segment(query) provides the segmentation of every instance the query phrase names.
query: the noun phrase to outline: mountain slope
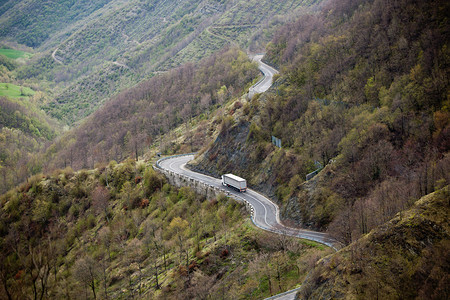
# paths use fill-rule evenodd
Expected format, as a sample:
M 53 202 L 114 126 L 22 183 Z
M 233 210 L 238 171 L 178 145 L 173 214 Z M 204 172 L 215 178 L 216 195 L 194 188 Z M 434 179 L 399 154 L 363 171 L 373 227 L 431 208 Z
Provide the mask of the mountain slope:
M 15 97 L 8 97 L 0 96 L 0 183 L 0 195 L 23 181 L 31 174 L 37 173 L 41 171 L 41 163 L 36 160 L 36 153 L 43 150 L 43 145 L 54 139 L 59 133 L 56 122 L 48 118 L 43 111 L 40 110 L 35 103 L 39 96 L 39 92 L 32 97 L 27 96 Z M 17 93 L 25 93 L 31 91 L 29 88 L 19 87 L 12 84 L 4 84 L 10 96 L 12 90 L 17 87 Z M 0 84 L 0 88 L 3 88 L 3 84 Z
M 303 226 L 330 231 L 345 244 L 391 218 L 398 212 L 411 205 L 411 201 L 432 192 L 439 180 L 450 181 L 449 145 L 450 116 L 448 99 L 450 66 L 448 58 L 449 40 L 448 21 L 443 12 L 449 9 L 448 1 L 417 2 L 408 0 L 397 2 L 392 9 L 386 10 L 387 1 L 370 1 L 330 1 L 324 4 L 320 13 L 300 16 L 298 20 L 283 27 L 268 47 L 267 60 L 280 66 L 281 77 L 270 92 L 256 97 L 242 109 L 246 116 L 236 120 L 230 130 L 222 133 L 212 145 L 206 149 L 192 166 L 196 170 L 217 175 L 232 172 L 247 179 L 251 185 L 279 202 L 284 219 Z M 316 169 L 317 162 L 325 166 L 320 175 L 312 181 L 304 183 L 306 175 Z M 278 149 L 271 142 L 271 135 L 281 139 L 283 148 Z
M 28 182 L 0 197 L 0 299 L 47 298 L 79 298 L 81 294 L 87 298 L 194 299 L 199 297 L 260 299 L 291 288 L 304 278 L 308 269 L 320 258 L 332 252 L 318 244 L 276 236 L 255 229 L 249 220 L 244 218 L 245 208 L 235 201 L 222 196 L 210 199 L 196 194 L 189 188 L 176 189 L 167 184 L 165 179 L 145 163 L 129 160 L 121 164 L 113 163 L 100 169 L 74 172 L 68 168 L 48 176 L 36 176 Z
M 36 154 L 44 149 L 43 145 L 50 142 L 60 133 L 59 124 L 50 118 L 39 108 L 39 103 L 45 102 L 45 96 L 42 91 L 36 90 L 36 86 L 24 86 L 23 83 L 15 81 L 13 72 L 32 54 L 11 49 L 2 48 L 0 51 L 0 179 L 0 195 L 25 180 L 30 175 L 41 171 L 40 164 L 36 160 Z
M 343 298 L 348 299 L 446 299 L 450 296 L 448 271 L 450 267 L 450 248 L 449 221 L 450 207 L 449 199 L 450 195 L 448 186 L 417 201 L 411 209 L 400 213 L 394 218 L 385 224 L 377 228 L 354 243 L 334 254 L 318 262 L 316 266 L 306 281 L 302 284 L 302 288 L 298 295 L 299 299 Z
M 90 2 L 80 1 L 66 1 L 54 6 L 34 0 L 20 2 L 4 12 L 0 19 L 3 29 L 0 33 L 5 39 L 14 40 L 32 45 L 38 53 L 29 67 L 25 67 L 17 73 L 19 78 L 25 80 L 48 80 L 54 83 L 51 87 L 55 98 L 53 102 L 44 107 L 49 114 L 71 124 L 85 117 L 91 113 L 110 96 L 151 76 L 153 72 L 171 69 L 189 61 L 197 61 L 221 49 L 224 45 L 239 44 L 243 46 L 250 46 L 250 41 L 265 40 L 285 19 L 278 16 L 293 14 L 320 1 L 291 0 L 275 4 L 271 1 L 215 1 L 211 0 L 191 1 L 175 1 L 171 0 L 159 1 L 123 1 L 119 0 Z M 35 8 L 41 8 L 39 16 L 34 13 Z M 66 19 L 68 24 L 59 27 Z M 46 26 L 46 22 L 52 22 L 52 26 Z
M 137 157 L 143 154 L 157 139 L 162 143 L 161 135 L 168 133 L 173 134 L 172 130 L 183 124 L 188 127 L 192 119 L 202 115 L 204 119 L 208 114 L 230 99 L 242 93 L 252 80 L 256 78 L 258 74 L 257 66 L 249 60 L 245 53 L 234 48 L 224 50 L 208 58 L 204 59 L 196 65 L 188 64 L 174 70 L 156 76 L 131 89 L 124 91 L 109 101 L 78 127 L 68 132 L 57 140 L 48 150 L 44 161 L 49 169 L 64 167 L 68 165 L 75 169 L 94 167 L 95 163 L 113 160 L 120 161 L 127 157 Z M 191 135 L 190 142 L 191 151 L 203 144 L 208 135 L 204 127 L 195 132 L 191 129 L 187 130 L 187 134 Z M 160 151 L 164 152 L 168 151 L 167 147 L 160 144 Z
M 110 0 L 79 0 L 75 1 L 71 0 L 56 1 L 25 1 L 9 0 L 0 5 L 0 37 L 4 39 L 10 39 L 18 43 L 34 48 L 38 47 L 56 33 L 76 22 L 84 19 L 107 4 Z
M 321 246 L 300 244 L 279 237 L 261 235 L 240 219 L 241 207 L 225 198 L 203 199 L 188 189 L 173 189 L 145 163 L 133 161 L 151 146 L 151 153 L 191 152 L 205 145 L 192 168 L 218 175 L 229 172 L 248 178 L 248 184 L 278 201 L 285 221 L 328 231 L 349 247 L 323 260 L 307 280 L 301 293 L 305 297 L 344 297 L 365 298 L 378 295 L 395 298 L 448 296 L 448 221 L 450 169 L 449 50 L 448 1 L 339 0 L 326 2 L 318 13 L 305 15 L 280 29 L 268 48 L 268 60 L 280 67 L 281 74 L 272 90 L 248 101 L 240 97 L 257 75 L 256 66 L 237 48 L 223 50 L 197 64 L 189 64 L 158 75 L 116 95 L 73 130 L 57 139 L 38 160 L 45 172 L 63 166 L 98 168 L 76 172 L 69 168 L 33 178 L 0 198 L 0 297 L 38 298 L 38 294 L 54 298 L 92 297 L 199 298 L 262 298 L 301 282 L 318 257 L 314 254 Z M 73 24 L 71 35 L 60 40 L 61 49 L 52 48 L 61 35 L 48 41 L 46 53 L 36 56 L 36 63 L 19 70 L 16 75 L 25 80 L 57 79 L 56 98 L 70 91 L 46 108 L 71 122 L 86 115 L 105 99 L 118 79 L 125 86 L 139 81 L 158 68 L 171 67 L 194 56 L 198 44 L 212 44 L 201 55 L 234 39 L 245 45 L 244 33 L 249 24 L 219 21 L 231 8 L 223 1 L 210 1 L 201 8 L 194 3 L 166 1 L 171 10 L 164 32 L 171 40 L 156 35 L 149 45 L 136 46 L 129 57 L 120 38 L 112 37 L 119 47 L 108 51 L 107 40 L 94 26 L 110 33 L 105 17 L 118 16 L 111 23 L 130 31 L 146 1 L 110 2 L 117 10 L 102 9 L 103 17 L 84 24 L 85 32 Z M 2 118 L 36 135 L 22 108 L 6 103 L 10 108 Z M 86 48 L 92 55 L 92 66 L 84 59 L 89 56 L 78 49 L 82 38 L 91 41 Z M 315 178 L 305 181 L 305 175 L 316 169 L 321 162 L 324 166 Z M 281 149 L 271 143 L 271 135 L 283 140 Z M 151 55 L 168 51 L 169 55 L 153 61 Z M 70 101 L 71 95 L 89 99 L 84 102 Z M 244 16 L 255 9 L 249 0 Z M 297 8 L 288 1 L 284 10 Z M 272 2 L 271 7 L 278 12 L 280 4 Z M 234 20 L 244 20 L 237 10 Z M 120 163 L 102 161 L 130 159 Z M 207 143 L 217 133 L 216 141 Z

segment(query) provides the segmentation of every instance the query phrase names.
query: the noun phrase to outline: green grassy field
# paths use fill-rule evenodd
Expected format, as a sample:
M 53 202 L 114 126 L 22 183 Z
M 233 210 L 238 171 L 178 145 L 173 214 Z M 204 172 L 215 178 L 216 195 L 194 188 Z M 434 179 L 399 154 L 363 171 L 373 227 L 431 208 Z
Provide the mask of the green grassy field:
M 25 58 L 29 58 L 33 55 L 30 53 L 18 50 L 12 49 L 0 49 L 0 55 L 3 55 L 11 59 Z
M 31 88 L 18 86 L 10 83 L 0 83 L 0 96 L 15 97 L 26 97 L 31 96 L 35 93 Z

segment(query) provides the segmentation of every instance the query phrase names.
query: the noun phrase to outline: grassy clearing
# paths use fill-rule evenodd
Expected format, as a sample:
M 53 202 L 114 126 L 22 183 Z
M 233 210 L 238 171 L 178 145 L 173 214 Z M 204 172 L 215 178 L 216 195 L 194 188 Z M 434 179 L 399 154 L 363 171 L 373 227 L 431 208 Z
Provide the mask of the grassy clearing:
M 28 97 L 34 95 L 35 92 L 30 88 L 16 85 L 9 83 L 0 83 L 0 96 L 13 97 L 11 98 L 24 97 Z
M 6 49 L 2 48 L 1 50 L 0 48 L 0 55 L 3 55 L 11 59 L 16 59 L 23 58 L 27 59 L 33 56 L 31 55 L 33 54 L 26 52 L 22 51 L 13 49 Z

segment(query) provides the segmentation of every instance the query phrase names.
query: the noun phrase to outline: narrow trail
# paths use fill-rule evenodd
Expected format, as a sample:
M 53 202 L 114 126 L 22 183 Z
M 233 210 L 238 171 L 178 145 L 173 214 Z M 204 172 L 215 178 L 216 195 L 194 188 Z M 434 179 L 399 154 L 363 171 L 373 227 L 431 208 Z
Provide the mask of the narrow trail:
M 239 45 L 234 41 L 229 39 L 229 38 L 219 35 L 215 33 L 211 32 L 210 27 L 207 27 L 205 31 L 212 36 L 225 41 L 228 43 L 232 44 L 231 45 L 239 47 Z
M 125 68 L 125 69 L 129 69 L 130 68 L 126 65 L 115 61 L 111 63 L 115 64 L 114 65 Z
M 51 55 L 54 61 L 59 64 L 64 65 L 64 64 L 61 60 L 57 58 L 56 54 L 59 49 L 60 48 L 56 48 L 53 52 L 52 55 Z

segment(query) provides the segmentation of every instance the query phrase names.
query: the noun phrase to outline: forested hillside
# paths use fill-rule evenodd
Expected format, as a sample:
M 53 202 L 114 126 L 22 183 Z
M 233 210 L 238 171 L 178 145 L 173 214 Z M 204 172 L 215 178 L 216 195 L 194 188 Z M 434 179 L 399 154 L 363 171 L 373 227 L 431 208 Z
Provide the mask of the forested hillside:
M 22 105 L 18 109 L 10 105 L 12 99 L 2 100 L 2 111 L 7 115 L 0 124 L 4 131 L 16 128 L 18 124 L 30 132 L 35 130 L 21 121 L 23 117 L 12 121 L 11 108 L 22 115 L 26 105 L 27 114 L 33 113 L 32 119 L 39 115 L 39 122 L 31 121 L 34 127 L 43 125 L 45 133 L 25 142 L 21 133 L 8 133 L 8 138 L 2 139 L 3 146 L 1 168 L 3 179 L 0 189 L 4 192 L 30 175 L 55 166 L 93 167 L 94 162 L 112 159 L 121 159 L 129 155 L 132 147 L 134 153 L 139 152 L 174 125 L 179 125 L 187 119 L 185 112 L 193 110 L 192 116 L 211 104 L 222 102 L 243 89 L 252 75 L 239 73 L 224 66 L 214 65 L 218 72 L 227 72 L 239 86 L 236 91 L 227 91 L 231 84 L 219 80 L 213 89 L 211 85 L 184 93 L 185 85 L 189 85 L 189 67 L 182 67 L 186 71 L 172 92 L 166 90 L 160 99 L 156 99 L 161 113 L 169 111 L 169 107 L 160 107 L 165 101 L 175 107 L 169 120 L 161 114 L 157 117 L 165 122 L 158 127 L 154 118 L 147 124 L 142 123 L 143 113 L 137 118 L 130 115 L 137 111 L 150 109 L 146 104 L 144 109 L 131 104 L 133 108 L 114 105 L 134 121 L 118 130 L 108 123 L 111 133 L 99 133 L 97 128 L 84 124 L 83 128 L 62 138 L 52 147 L 48 142 L 77 123 L 75 127 L 80 125 L 82 120 L 113 98 L 116 104 L 126 98 L 129 102 L 135 86 L 137 90 L 147 89 L 149 78 L 190 61 L 196 62 L 229 45 L 261 49 L 261 43 L 269 39 L 274 30 L 287 20 L 284 15 L 291 15 L 317 2 L 295 0 L 278 3 L 267 1 L 174 1 L 58 1 L 9 1 L 0 3 L 0 88 L 0 96 L 17 97 L 31 94 L 30 86 L 35 93 L 30 103 Z M 103 108 L 99 122 L 106 123 L 108 109 L 115 111 L 113 107 Z M 45 157 L 40 155 L 41 149 L 50 146 Z M 208 81 L 219 79 L 208 71 Z M 184 102 L 186 98 L 191 98 L 191 108 Z M 161 76 L 158 84 L 166 84 Z M 89 155 L 79 154 L 85 150 Z M 140 118 L 141 124 L 134 122 Z
M 53 140 L 60 131 L 56 128 L 56 122 L 47 117 L 45 113 L 39 109 L 39 104 L 44 97 L 42 91 L 36 91 L 29 87 L 14 84 L 14 77 L 12 73 L 21 63 L 20 61 L 29 56 L 29 53 L 12 49 L 1 48 L 0 51 L 0 179 L 0 193 L 3 193 L 25 180 L 30 174 L 34 174 L 41 171 L 41 164 L 36 161 L 36 154 L 43 149 L 43 145 Z
M 307 272 L 319 258 L 332 252 L 321 245 L 266 233 L 254 228 L 249 220 L 242 218 L 246 213 L 242 205 L 224 196 L 205 199 L 188 188 L 174 189 L 146 163 L 129 160 L 121 164 L 112 163 L 100 169 L 76 172 L 68 168 L 48 176 L 37 176 L 0 198 L 0 299 L 23 299 L 28 298 L 45 299 L 64 298 L 109 299 L 124 298 L 155 299 L 204 299 L 208 297 L 231 299 L 260 299 L 291 288 L 306 276 Z
M 268 47 L 267 60 L 279 66 L 283 75 L 277 81 L 271 93 L 257 96 L 243 108 L 246 117 L 236 121 L 229 131 L 223 132 L 211 146 L 192 164 L 192 168 L 216 175 L 232 172 L 250 180 L 250 185 L 268 194 L 281 205 L 283 218 L 305 226 L 330 231 L 344 243 L 349 243 L 376 226 L 383 223 L 424 195 L 433 191 L 436 186 L 449 183 L 450 165 L 448 150 L 450 145 L 449 76 L 448 20 L 445 13 L 450 8 L 447 1 L 416 2 L 407 0 L 394 2 L 377 0 L 373 1 L 329 1 L 319 14 L 301 16 L 297 21 L 282 28 Z M 315 160 L 326 167 L 311 181 L 305 182 L 305 175 L 316 169 Z M 283 148 L 279 149 L 270 143 L 272 135 L 281 139 Z
M 397 215 L 391 220 L 336 254 L 320 261 L 303 284 L 298 299 L 348 298 L 379 299 L 446 299 L 450 296 L 448 271 L 450 267 L 449 260 L 450 239 L 449 232 L 449 191 L 448 186 L 418 200 L 411 209 Z
M 1 178 L 0 193 L 4 192 L 25 180 L 30 174 L 42 171 L 40 163 L 36 161 L 36 153 L 43 150 L 42 145 L 56 137 L 58 132 L 54 129 L 54 123 L 50 120 L 29 100 L 25 98 L 13 99 L 0 96 L 0 166 Z M 8 89 L 14 89 L 11 84 Z
M 112 0 L 80 0 L 76 1 L 70 0 L 56 1 L 30 1 L 8 0 L 0 4 L 0 37 L 9 39 L 20 44 L 35 48 L 39 47 L 54 35 L 78 21 L 82 20 L 98 10 Z
M 234 97 L 243 93 L 252 81 L 257 78 L 258 72 L 257 66 L 250 61 L 245 53 L 234 48 L 224 50 L 210 57 L 203 60 L 197 65 L 189 64 L 152 78 L 131 89 L 123 92 L 112 99 L 91 116 L 77 128 L 60 137 L 46 152 L 42 161 L 45 169 L 62 168 L 66 166 L 70 166 L 75 169 L 86 168 L 93 168 L 96 163 L 105 162 L 112 160 L 120 161 L 128 157 L 136 158 L 147 151 L 152 144 L 157 140 L 161 143 L 161 135 L 168 133 L 183 123 L 188 127 L 185 134 L 190 136 L 190 148 L 184 151 L 192 151 L 202 146 L 208 137 L 205 126 L 196 126 L 195 133 L 190 126 L 191 119 L 201 115 L 200 119 L 207 118 L 209 111 L 213 111 Z M 178 150 L 160 144 L 159 148 L 163 153 Z M 170 135 L 164 139 L 170 139 Z
M 0 91 L 0 96 L 11 96 L 14 89 L 18 97 L 30 87 L 39 92 L 33 99 L 33 114 L 38 114 L 40 119 L 46 118 L 40 108 L 50 117 L 71 126 L 87 117 L 115 95 L 116 99 L 130 96 L 118 95 L 119 92 L 131 88 L 155 75 L 179 66 L 188 61 L 196 62 L 229 45 L 246 47 L 257 50 L 286 19 L 281 15 L 292 14 L 317 2 L 295 0 L 278 3 L 267 1 L 236 1 L 232 3 L 221 1 L 114 1 L 18 1 L 10 0 L 0 4 L 0 86 L 8 86 L 8 93 Z M 58 155 L 52 166 L 71 165 L 80 151 L 96 152 L 95 159 L 89 154 L 83 163 L 74 162 L 78 166 L 88 166 L 87 160 L 121 159 L 129 153 L 122 148 L 129 148 L 130 135 L 123 141 L 126 132 L 138 134 L 132 139 L 139 140 L 139 151 L 158 135 L 165 132 L 167 124 L 160 130 L 149 124 L 135 124 L 124 133 L 105 134 L 101 136 L 116 135 L 101 146 L 97 128 L 90 127 L 83 136 L 98 134 L 94 141 L 90 138 L 74 138 L 73 132 L 70 139 L 62 138 L 67 145 L 65 156 Z M 2 192 L 42 169 L 50 160 L 33 157 L 63 129 L 45 125 L 53 133 L 26 143 L 20 139 L 9 137 L 2 155 L 2 167 L 3 183 L 0 187 Z M 189 97 L 204 97 L 202 109 L 217 98 L 209 86 L 202 95 Z M 15 128 L 17 122 L 8 117 L 2 120 L 1 128 Z M 239 82 L 247 81 L 246 74 L 241 79 L 237 73 L 229 72 Z M 78 152 L 73 154 L 72 148 L 79 146 L 73 139 L 83 140 Z M 58 150 L 52 147 L 47 152 L 51 159 Z M 180 124 L 182 117 L 176 116 L 177 121 L 169 120 L 170 124 Z M 10 115 L 12 108 L 10 104 L 2 109 Z M 228 91 L 222 91 L 225 95 L 222 100 L 228 97 Z M 167 102 L 174 103 L 179 100 L 173 98 Z M 5 106 L 11 99 L 2 101 Z M 28 124 L 20 124 L 30 130 Z M 142 89 L 146 82 L 136 88 Z M 176 89 L 185 89 L 180 85 Z
M 0 37 L 7 42 L 23 44 L 34 48 L 37 53 L 31 63 L 17 71 L 17 77 L 21 80 L 46 82 L 46 87 L 52 90 L 53 101 L 43 106 L 47 113 L 71 125 L 95 111 L 99 106 L 111 96 L 148 78 L 156 71 L 165 71 L 187 62 L 194 62 L 210 55 L 227 45 L 238 45 L 258 51 L 262 49 L 261 45 L 270 38 L 276 28 L 288 20 L 288 16 L 307 8 L 319 1 L 292 0 L 279 2 L 267 1 L 219 1 L 215 0 L 183 1 L 134 0 L 130 1 L 111 0 L 85 1 L 60 1 L 56 4 L 52 1 L 11 1 L 3 4 L 0 16 Z
M 10 0 L 0 3 L 0 299 L 118 298 L 169 299 L 261 299 L 301 285 L 300 298 L 434 298 L 448 298 L 448 229 L 450 169 L 450 88 L 449 1 L 381 0 L 292 0 L 288 1 L 158 0 L 60 1 Z M 250 222 L 246 208 L 223 195 L 208 199 L 187 188 L 175 188 L 152 168 L 156 156 L 196 152 L 197 156 L 187 167 L 217 177 L 227 172 L 246 178 L 249 186 L 277 203 L 283 223 L 326 232 L 343 245 L 336 253 L 322 245 L 262 232 Z M 266 47 L 265 61 L 280 70 L 271 89 L 248 100 L 247 92 L 261 74 L 247 52 L 260 52 Z M 272 142 L 276 136 L 282 147 Z

